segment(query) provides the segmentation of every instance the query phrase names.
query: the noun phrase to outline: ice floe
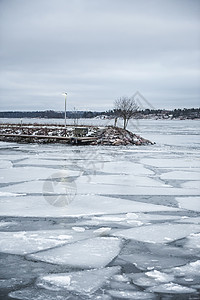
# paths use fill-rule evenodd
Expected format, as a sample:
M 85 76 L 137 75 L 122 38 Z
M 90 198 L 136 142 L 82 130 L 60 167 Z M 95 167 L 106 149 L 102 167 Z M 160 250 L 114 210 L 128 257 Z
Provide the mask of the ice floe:
M 156 299 L 155 295 L 152 294 L 147 292 L 131 291 L 122 291 L 112 290 L 108 290 L 108 294 L 115 298 L 116 299 L 126 299 L 143 300 L 148 299 L 148 300 L 152 299 Z
M 158 293 L 175 294 L 189 294 L 198 292 L 196 290 L 196 289 L 191 288 L 174 283 L 165 283 L 167 284 L 163 284 L 156 286 L 148 288 L 146 291 Z
M 200 231 L 200 225 L 192 224 L 172 224 L 168 223 L 170 224 L 157 224 L 146 226 L 144 226 L 118 231 L 113 234 L 115 236 L 123 237 L 128 239 L 132 239 L 144 242 L 153 243 L 168 243 L 187 236 L 192 233 L 196 233 Z
M 180 223 L 187 223 L 200 224 L 200 217 L 181 217 L 179 220 L 175 220 L 175 222 Z
M 120 254 L 119 258 L 125 261 L 134 265 L 139 269 L 143 271 L 154 270 L 152 269 L 162 270 L 169 267 L 179 266 L 184 264 L 187 263 L 188 259 L 179 257 L 161 256 L 161 255 L 143 252 L 139 252 L 141 253 L 125 254 Z
M 108 295 L 103 294 L 101 295 L 95 295 L 97 296 L 93 295 L 92 299 L 95 300 L 112 300 L 112 298 Z
M 49 239 L 44 236 L 39 236 L 35 237 L 30 235 L 25 232 L 18 233 L 14 232 L 0 232 L 0 251 L 6 253 L 18 254 L 22 255 L 54 247 L 56 246 L 66 244 L 62 241 L 60 241 L 56 239 Z
M 129 278 L 124 274 L 120 275 L 122 274 L 118 275 L 115 275 L 111 278 L 113 278 L 113 280 L 121 282 L 128 282 L 129 280 Z
M 2 170 L 2 175 L 0 178 L 0 182 L 3 183 L 22 182 L 26 182 L 36 180 L 41 180 L 41 179 L 50 181 L 50 180 L 54 181 L 58 178 L 67 178 L 73 176 L 79 176 L 81 172 L 70 170 L 58 170 L 60 171 L 50 168 L 42 168 L 44 167 L 39 168 L 39 173 L 37 168 L 35 167 L 19 167 L 15 168 Z
M 193 190 L 185 188 L 172 187 L 172 186 L 165 184 L 158 183 L 152 179 L 149 178 L 139 177 L 139 175 L 136 181 L 137 185 L 133 182 L 132 185 L 123 183 L 119 184 L 110 184 L 112 183 L 104 184 L 91 182 L 87 182 L 87 180 L 80 177 L 76 181 L 77 189 L 78 193 L 83 194 L 100 194 L 107 195 L 105 194 L 120 195 L 199 195 L 199 190 Z M 150 186 L 150 180 L 153 183 Z
M 171 171 L 173 172 L 168 172 L 161 175 L 160 178 L 163 179 L 180 180 L 200 180 L 200 174 L 197 172 L 178 171 Z
M 178 276 L 193 275 L 200 276 L 200 260 L 196 260 L 198 261 L 191 262 L 185 265 L 178 267 L 177 267 L 172 270 L 174 275 Z
M 132 280 L 135 285 L 143 287 L 149 287 L 157 285 L 163 283 L 167 283 L 174 280 L 174 276 L 170 274 L 166 274 L 157 270 L 156 270 L 144 273 L 127 274 Z
M 192 210 L 200 212 L 200 197 L 176 197 L 175 199 L 178 201 L 180 209 L 181 208 L 188 209 L 188 210 Z
M 146 158 L 141 160 L 141 164 L 142 162 L 143 164 L 157 167 L 162 168 L 198 168 L 200 167 L 200 163 L 199 159 L 195 159 L 195 157 L 190 159 L 181 159 L 177 157 L 176 158 L 170 157 L 172 158 L 162 158 L 156 157 L 158 158 Z
M 87 232 L 76 233 L 71 230 L 42 230 L 38 231 L 30 231 L 8 232 L 0 232 L 0 252 L 8 253 L 13 254 L 24 255 L 30 253 L 36 252 L 47 249 L 52 248 L 63 245 L 67 243 L 71 243 L 80 240 L 94 236 L 93 232 L 88 230 Z
M 43 196 L 18 197 L 15 199 L 10 198 L 6 199 L 0 199 L 0 216 L 10 216 L 49 217 L 55 217 L 80 216 L 109 214 L 113 214 L 133 212 L 158 212 L 162 211 L 171 212 L 179 211 L 181 209 L 162 205 L 157 205 L 148 203 L 144 203 L 117 198 L 100 196 L 98 195 L 77 195 L 74 199 L 70 204 L 63 207 L 56 207 L 48 203 L 52 197 L 52 201 L 56 200 L 57 195 L 47 197 L 47 202 Z
M 196 254 L 197 256 L 198 249 L 187 248 L 179 247 L 168 244 L 158 244 L 146 243 L 145 245 L 147 249 L 147 251 L 152 253 L 155 255 L 166 257 L 174 257 L 185 258 L 194 257 Z M 192 235 L 189 235 L 188 237 L 183 240 L 182 239 L 183 243 Z
M 104 236 L 108 235 L 111 231 L 111 228 L 109 227 L 102 227 L 100 228 L 99 228 L 93 231 L 94 233 L 95 234 L 100 236 Z
M 192 234 L 189 236 L 187 238 L 185 242 L 184 247 L 185 249 L 185 247 L 191 249 L 199 249 L 200 251 L 200 233 L 196 233 L 198 234 Z M 200 255 L 200 252 L 199 253 Z
M 97 290 L 112 276 L 116 274 L 120 271 L 120 267 L 108 267 L 110 268 L 105 268 L 75 272 L 52 274 L 46 275 L 39 278 L 37 282 L 37 286 L 41 288 L 45 288 L 55 290 L 64 290 L 73 291 L 77 293 L 84 294 L 92 294 Z
M 143 273 L 133 273 L 129 275 L 132 280 L 133 284 L 135 284 L 135 285 L 140 287 L 145 288 L 153 286 L 157 284 L 155 280 L 152 278 L 150 278 Z
M 132 284 L 131 283 L 130 281 L 126 282 L 123 282 L 112 280 L 110 282 L 110 288 L 113 290 L 128 291 L 138 291 L 138 287 Z
M 181 266 L 180 266 L 173 268 L 165 269 L 165 276 L 173 276 L 173 279 L 168 281 L 171 281 L 177 284 L 182 284 L 185 286 L 189 286 L 193 287 L 193 285 L 195 285 L 200 284 L 200 260 L 195 261 L 191 262 L 190 262 Z
M 134 184 L 133 180 L 132 184 L 121 180 L 121 184 L 103 183 L 98 183 L 90 182 L 90 177 L 81 176 L 75 181 L 73 177 L 73 182 L 76 186 L 77 193 L 79 194 L 116 195 L 176 195 L 199 195 L 199 190 L 195 189 L 173 187 L 166 184 L 161 183 L 149 178 L 140 177 L 138 176 Z M 46 180 L 38 180 L 15 184 L 8 186 L 0 188 L 2 192 L 24 193 L 35 194 L 33 193 L 42 194 L 44 187 L 47 183 Z M 59 193 L 66 193 L 67 184 L 63 183 L 63 190 L 59 190 Z M 51 178 L 48 180 L 53 184 L 56 180 Z M 64 177 L 67 178 L 68 183 L 70 178 L 68 175 Z M 49 187 L 48 193 L 52 192 Z
M 41 252 L 29 255 L 28 256 L 29 259 L 38 260 L 47 262 L 55 264 L 67 265 L 72 267 L 81 268 L 99 268 L 104 267 L 118 255 L 120 251 L 121 247 L 121 240 L 117 238 L 109 237 L 97 237 L 95 238 L 81 241 L 71 244 Z
M 69 297 L 70 297 L 70 295 L 65 293 L 64 295 L 58 295 L 58 293 L 46 290 L 31 288 L 24 288 L 26 289 L 22 289 L 15 291 L 9 293 L 9 297 L 11 298 L 25 300 L 65 300 Z M 73 299 L 74 300 L 78 300 L 80 299 L 78 295 L 77 298 L 74 294 Z
M 147 272 L 146 271 L 146 275 L 149 277 L 154 279 L 155 281 L 160 282 L 168 282 L 173 280 L 175 278 L 172 275 L 166 274 L 156 270 L 153 271 Z
M 9 169 L 13 167 L 13 165 L 11 161 L 6 160 L 2 160 L 0 165 L 0 169 L 5 169 L 3 170 L 1 170 L 2 174 L 5 170 L 6 171 L 6 169 Z
M 77 232 L 84 232 L 85 230 L 85 228 L 83 227 L 76 227 L 78 226 L 74 227 L 76 226 L 72 227 L 73 230 Z
M 188 181 L 181 184 L 181 187 L 185 189 L 185 188 L 188 189 L 192 189 L 190 190 L 194 189 L 197 189 L 199 192 L 200 186 L 200 181 L 196 181 L 198 180 L 194 181 Z
M 65 165 L 66 167 L 71 164 L 70 163 L 69 160 L 62 160 L 62 158 L 59 160 L 50 159 L 46 158 L 45 160 L 44 158 L 37 156 L 39 157 L 33 158 L 29 158 L 25 160 L 21 161 L 15 164 L 17 165 L 26 167 L 31 166 L 35 166 L 36 168 L 41 166 L 45 166 L 49 167 L 50 166 L 54 166 L 55 169 L 57 167 L 59 170 L 60 166 L 61 166 Z
M 139 175 L 150 175 L 154 174 L 153 171 L 150 170 L 146 168 L 141 164 L 132 162 L 125 160 L 121 161 L 104 162 L 102 168 L 104 173 L 105 172 L 111 174 L 119 174 L 124 175 L 122 174 Z
M 86 218 L 86 217 L 78 222 L 79 225 L 106 225 L 111 224 L 112 226 L 116 224 L 129 227 L 134 227 L 141 226 L 145 224 L 148 224 L 155 221 L 158 222 L 163 221 L 169 221 L 174 220 L 178 222 L 181 218 L 178 216 L 166 215 L 162 215 L 147 213 L 128 213 L 126 214 L 122 214 L 106 215 L 91 217 L 87 219 Z
M 119 185 L 127 187 L 131 186 L 136 188 L 137 187 L 163 187 L 168 188 L 166 187 L 171 187 L 170 185 L 164 184 L 161 182 L 145 176 L 133 175 L 109 175 L 103 174 L 105 175 L 91 175 L 89 178 L 89 182 L 91 185 L 96 184 L 111 185 L 115 186 Z M 88 178 L 85 176 L 80 176 L 76 181 L 77 185 L 78 184 L 88 183 Z

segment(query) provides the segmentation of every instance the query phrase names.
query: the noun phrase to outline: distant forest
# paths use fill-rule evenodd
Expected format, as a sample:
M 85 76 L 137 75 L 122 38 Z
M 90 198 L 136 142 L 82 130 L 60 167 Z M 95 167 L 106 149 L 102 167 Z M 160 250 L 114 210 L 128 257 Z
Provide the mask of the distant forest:
M 47 110 L 45 111 L 8 111 L 0 112 L 0 118 L 42 118 L 51 119 L 49 118 L 58 119 L 63 119 L 65 115 L 64 112 L 59 112 L 51 110 Z M 66 113 L 66 117 L 70 119 L 79 118 L 92 118 L 105 114 L 105 112 L 101 112 L 83 111 L 67 111 Z
M 164 109 L 148 109 L 136 111 L 134 117 L 138 119 L 150 118 L 163 119 L 200 119 L 200 108 L 191 108 L 189 109 L 185 108 L 183 109 L 166 110 Z M 0 112 L 0 118 L 42 118 L 51 119 L 49 118 L 58 119 L 64 119 L 64 112 L 59 112 L 51 110 L 47 110 L 45 111 L 6 111 Z M 70 119 L 89 118 L 96 118 L 94 117 L 103 118 L 115 118 L 116 114 L 115 110 L 111 110 L 107 111 L 100 112 L 92 111 L 66 111 L 66 117 Z

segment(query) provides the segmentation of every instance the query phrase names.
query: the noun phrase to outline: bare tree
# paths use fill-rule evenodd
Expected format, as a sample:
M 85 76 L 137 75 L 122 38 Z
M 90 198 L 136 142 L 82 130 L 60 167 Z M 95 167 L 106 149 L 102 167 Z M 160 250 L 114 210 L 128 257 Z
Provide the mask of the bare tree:
M 133 97 L 120 97 L 119 99 L 115 100 L 114 105 L 114 109 L 117 116 L 123 118 L 124 122 L 124 129 L 126 129 L 128 122 L 133 117 L 135 113 L 138 109 L 138 106 L 135 101 Z

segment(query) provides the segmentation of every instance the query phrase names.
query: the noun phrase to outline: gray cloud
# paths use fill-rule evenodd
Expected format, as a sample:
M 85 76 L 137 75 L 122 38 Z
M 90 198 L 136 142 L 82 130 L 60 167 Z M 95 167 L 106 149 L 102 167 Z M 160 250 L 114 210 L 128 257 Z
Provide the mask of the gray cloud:
M 37 0 L 33 1 L 21 0 L 0 0 L 0 41 L 2 46 L 0 54 L 1 74 L 0 95 L 1 103 L 0 110 L 33 110 L 48 109 L 63 110 L 63 102 L 62 91 L 68 91 L 68 108 L 105 110 L 112 108 L 114 100 L 122 95 L 132 95 L 136 90 L 140 90 L 155 108 L 166 107 L 166 108 L 199 106 L 200 89 L 199 84 L 200 77 L 199 24 L 200 2 L 196 0 L 96 0 Z

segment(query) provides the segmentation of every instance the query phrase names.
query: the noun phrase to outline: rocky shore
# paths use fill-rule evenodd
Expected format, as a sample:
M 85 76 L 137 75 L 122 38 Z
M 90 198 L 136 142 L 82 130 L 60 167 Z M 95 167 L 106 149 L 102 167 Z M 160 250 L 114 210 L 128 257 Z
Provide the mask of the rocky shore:
M 154 143 L 135 134 L 127 130 L 117 127 L 109 126 L 105 127 L 85 126 L 67 126 L 66 129 L 62 126 L 52 125 L 24 125 L 22 126 L 18 124 L 0 124 L 0 141 L 16 142 L 25 143 L 61 143 L 80 144 L 103 145 L 111 145 L 115 146 L 122 145 L 145 145 L 154 144 Z
M 127 130 L 121 129 L 123 128 L 113 127 L 107 127 L 105 128 L 97 131 L 97 139 L 94 143 L 93 141 L 92 144 L 99 145 L 115 145 L 113 146 L 122 145 L 143 145 L 154 144 L 154 143 L 146 139 L 145 139 L 138 135 L 134 134 L 131 132 Z

